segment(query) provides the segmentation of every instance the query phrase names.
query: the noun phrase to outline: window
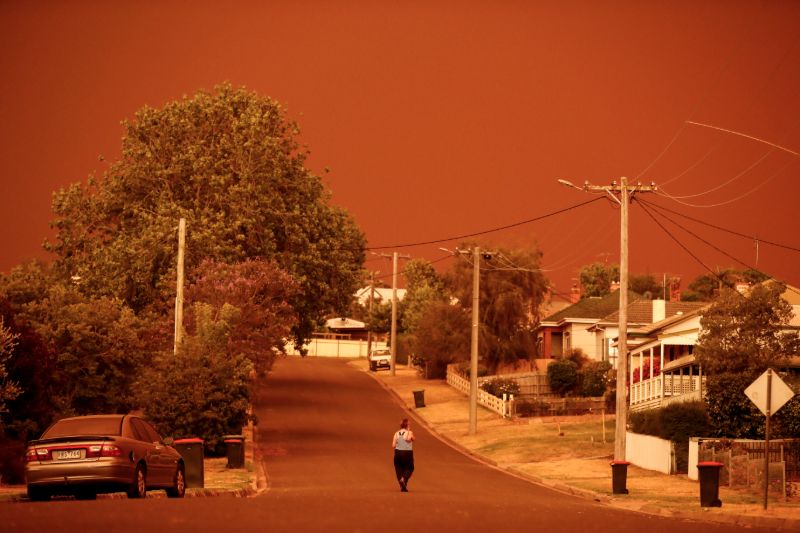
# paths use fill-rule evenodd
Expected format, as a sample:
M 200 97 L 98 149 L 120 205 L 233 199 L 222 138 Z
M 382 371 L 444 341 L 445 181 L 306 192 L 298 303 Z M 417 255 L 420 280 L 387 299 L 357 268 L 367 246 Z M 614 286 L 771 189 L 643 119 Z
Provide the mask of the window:
M 85 435 L 116 436 L 121 435 L 121 426 L 122 416 L 118 417 L 81 417 L 61 420 L 52 425 L 42 436 L 42 438 L 53 438 L 80 435 Z

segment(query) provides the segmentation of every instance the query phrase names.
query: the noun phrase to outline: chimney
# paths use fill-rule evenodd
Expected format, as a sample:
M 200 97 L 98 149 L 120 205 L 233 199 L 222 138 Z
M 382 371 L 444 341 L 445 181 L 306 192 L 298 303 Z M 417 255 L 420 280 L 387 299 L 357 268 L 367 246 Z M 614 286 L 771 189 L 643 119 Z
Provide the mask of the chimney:
M 571 289 L 570 297 L 570 301 L 573 305 L 574 304 L 581 300 L 580 299 L 580 289 L 577 285 L 573 285 Z
M 666 318 L 666 301 L 659 299 L 658 300 L 654 299 L 652 302 L 652 322 L 654 323 L 662 321 Z

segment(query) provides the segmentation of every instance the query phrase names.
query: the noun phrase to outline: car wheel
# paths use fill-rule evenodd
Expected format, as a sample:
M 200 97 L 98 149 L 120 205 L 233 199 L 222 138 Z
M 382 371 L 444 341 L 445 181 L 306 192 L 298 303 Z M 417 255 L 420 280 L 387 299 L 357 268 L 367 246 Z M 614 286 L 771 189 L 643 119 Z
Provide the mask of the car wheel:
M 171 498 L 180 498 L 184 497 L 185 493 L 186 486 L 185 475 L 185 471 L 183 465 L 179 465 L 176 471 L 174 478 L 174 483 L 173 487 L 166 489 L 167 496 Z
M 32 501 L 49 501 L 51 496 L 49 492 L 45 489 L 40 487 L 27 486 L 27 492 L 28 498 Z
M 142 498 L 146 497 L 146 472 L 142 464 L 138 464 L 135 470 L 132 483 L 127 492 L 128 497 L 134 499 Z
M 371 362 L 369 366 L 370 371 L 371 371 L 375 372 L 377 369 L 377 367 L 375 363 Z

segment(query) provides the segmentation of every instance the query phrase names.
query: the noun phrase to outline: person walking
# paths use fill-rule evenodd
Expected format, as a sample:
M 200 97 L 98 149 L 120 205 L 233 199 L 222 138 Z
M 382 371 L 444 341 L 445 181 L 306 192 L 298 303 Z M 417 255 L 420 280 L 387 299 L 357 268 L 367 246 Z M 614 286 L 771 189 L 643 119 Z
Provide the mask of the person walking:
M 408 419 L 403 419 L 400 425 L 400 429 L 393 435 L 392 447 L 394 450 L 394 465 L 397 479 L 402 492 L 408 492 L 407 486 L 410 478 L 414 470 L 413 445 L 415 438 L 412 430 L 410 429 Z

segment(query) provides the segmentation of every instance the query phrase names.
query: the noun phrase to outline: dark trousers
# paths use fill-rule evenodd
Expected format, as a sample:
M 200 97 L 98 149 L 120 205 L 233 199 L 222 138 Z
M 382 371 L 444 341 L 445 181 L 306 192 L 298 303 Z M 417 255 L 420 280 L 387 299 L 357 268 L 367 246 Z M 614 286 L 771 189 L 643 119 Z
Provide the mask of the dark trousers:
M 410 478 L 414 470 L 414 465 L 413 450 L 394 450 L 394 464 L 396 475 L 398 482 L 402 477 L 407 483 Z

